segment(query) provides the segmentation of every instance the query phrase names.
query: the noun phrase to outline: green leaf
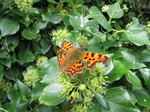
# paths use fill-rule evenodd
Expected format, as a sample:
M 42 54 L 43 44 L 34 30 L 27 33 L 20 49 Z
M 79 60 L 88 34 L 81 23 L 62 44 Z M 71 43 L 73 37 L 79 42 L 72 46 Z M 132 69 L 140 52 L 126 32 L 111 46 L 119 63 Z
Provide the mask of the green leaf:
M 57 23 L 61 22 L 62 19 L 58 13 L 54 13 L 50 14 L 50 18 L 49 16 L 50 22 L 52 22 L 54 24 L 59 24 Z
M 78 29 L 79 30 L 83 29 L 86 24 L 86 22 L 89 20 L 85 18 L 84 19 L 83 15 L 79 16 L 70 16 L 70 24 L 75 28 L 73 29 Z
M 150 108 L 150 95 L 149 91 L 148 91 L 144 89 L 139 89 L 141 90 L 136 90 L 132 92 L 135 94 L 135 95 L 137 99 L 137 103 L 140 105 L 145 107 Z
M 31 93 L 30 89 L 20 81 L 18 80 L 16 80 L 16 84 L 8 91 L 8 98 L 12 101 L 14 101 L 18 98 L 20 98 L 20 100 L 27 100 L 25 98 L 29 96 Z
M 50 48 L 51 48 L 51 44 L 49 40 L 47 39 L 41 39 L 39 44 L 39 42 L 33 42 L 33 49 L 38 53 L 42 53 L 43 54 L 47 53 Z
M 43 62 L 38 69 L 39 72 L 37 73 L 44 75 L 44 76 L 41 82 L 44 83 L 49 84 L 54 82 L 58 77 L 57 73 L 58 71 L 57 63 L 56 58 L 57 57 L 54 57 L 49 60 Z
M 16 37 L 6 37 L 4 43 L 6 47 L 7 47 L 9 51 L 14 51 L 14 49 L 18 46 L 19 42 L 19 39 Z
M 36 82 L 33 86 L 32 91 L 32 95 L 31 93 L 32 98 L 34 101 L 38 101 L 38 100 L 41 95 L 43 90 L 46 86 L 47 85 L 39 82 Z
M 27 102 L 26 98 L 24 101 L 20 101 L 20 102 L 15 109 L 15 112 L 24 112 L 28 109 L 27 108 L 31 102 L 28 100 Z
M 31 91 L 25 84 L 18 80 L 16 80 L 16 84 L 13 86 L 20 91 L 19 92 L 22 96 L 26 96 L 26 97 L 31 94 Z
M 123 12 L 121 8 L 120 7 L 120 3 L 118 2 L 114 3 L 116 4 L 110 5 L 109 6 L 110 9 L 107 11 L 107 15 L 108 14 L 110 18 L 121 18 L 123 16 Z
M 65 99 L 65 94 L 64 96 L 61 92 L 61 89 L 63 86 L 57 83 L 53 83 L 49 85 L 45 88 L 44 89 L 42 95 L 40 96 L 39 101 L 40 101 L 45 104 L 48 105 L 53 106 L 58 104 L 64 101 Z
M 143 62 L 150 62 L 150 57 L 149 59 L 150 55 L 150 50 L 148 49 L 144 49 L 143 51 L 139 53 L 140 57 L 142 58 Z
M 135 74 L 134 72 L 133 74 L 133 72 L 129 70 L 129 71 L 126 76 L 127 81 L 132 84 L 133 88 L 133 90 L 138 89 L 142 89 L 142 85 L 140 80 Z
M 38 111 L 41 112 L 62 112 L 61 108 L 59 107 L 61 106 L 49 106 L 45 105 L 41 105 L 38 107 Z
M 9 68 L 10 68 L 12 63 L 12 58 L 14 57 L 12 57 L 8 54 L 5 58 L 0 60 L 1 63 Z
M 134 44 L 138 46 L 143 46 L 141 45 L 149 44 L 150 46 L 150 43 L 148 35 L 143 25 L 141 24 L 139 24 L 139 22 L 137 18 L 133 18 L 133 25 L 128 28 L 129 29 L 122 31 L 124 32 L 126 36 L 129 40 L 130 41 Z
M 92 6 L 90 9 L 90 12 L 88 16 L 87 14 L 87 18 L 93 18 L 94 19 L 108 31 L 112 31 L 110 30 L 112 29 L 110 24 L 108 22 L 105 17 L 99 10 L 96 6 Z
M 132 97 L 131 99 L 132 95 L 131 97 L 130 95 L 126 90 L 121 87 L 113 87 L 115 88 L 111 88 L 106 91 L 106 93 L 105 97 L 107 100 L 110 107 L 110 108 L 109 112 L 140 112 L 140 110 L 135 106 L 131 103 Z M 102 112 L 107 110 L 105 109 L 104 107 Z
M 108 75 L 108 80 L 111 82 L 113 82 L 120 79 L 124 74 L 128 72 L 128 69 L 124 67 L 124 66 L 120 61 L 114 60 L 113 61 L 114 67 L 110 73 Z
M 139 70 L 141 74 L 141 76 L 142 76 L 147 87 L 148 88 L 150 89 L 150 69 L 148 68 L 143 68 Z
M 15 110 L 15 109 L 19 103 L 20 102 L 20 98 L 17 98 L 16 100 L 9 103 L 5 108 L 6 108 L 8 112 L 11 112 Z
M 28 49 L 24 50 L 23 49 L 19 52 L 18 56 L 20 60 L 20 63 L 23 64 L 29 62 L 33 62 L 35 58 L 34 54 L 29 50 Z
M 3 77 L 3 73 L 4 69 L 2 65 L 0 65 L 0 82 Z
M 140 57 L 132 50 L 131 49 L 128 49 L 121 51 L 123 58 L 121 58 L 121 62 L 125 65 L 124 66 L 130 69 L 138 69 L 144 67 L 145 67 L 145 66 L 142 61 Z
M 104 107 L 109 109 L 110 108 L 106 99 L 101 96 L 103 95 L 98 94 L 94 91 L 92 89 L 93 94 L 94 93 L 96 100 L 97 98 L 98 103 Z
M 46 0 L 49 2 L 55 4 L 56 4 L 58 3 L 54 0 Z
M 16 81 L 16 78 L 21 74 L 19 70 L 18 72 L 18 69 L 13 69 L 11 68 L 4 71 L 5 76 L 8 78 L 8 79 Z
M 35 39 L 36 37 L 36 29 L 34 28 L 27 28 L 23 30 L 22 33 L 23 37 L 29 40 Z
M 8 19 L 4 19 L 1 21 L 0 28 L 2 37 L 3 36 L 15 34 L 19 29 L 19 27 L 20 27 L 18 22 L 16 21 L 15 21 Z

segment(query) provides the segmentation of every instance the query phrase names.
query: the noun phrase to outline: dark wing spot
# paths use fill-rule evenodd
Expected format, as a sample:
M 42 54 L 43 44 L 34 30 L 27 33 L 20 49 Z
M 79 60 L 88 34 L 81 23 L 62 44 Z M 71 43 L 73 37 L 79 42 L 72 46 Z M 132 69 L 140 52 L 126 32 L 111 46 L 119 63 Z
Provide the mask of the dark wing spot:
M 94 54 L 96 53 L 91 53 L 91 56 L 94 57 Z

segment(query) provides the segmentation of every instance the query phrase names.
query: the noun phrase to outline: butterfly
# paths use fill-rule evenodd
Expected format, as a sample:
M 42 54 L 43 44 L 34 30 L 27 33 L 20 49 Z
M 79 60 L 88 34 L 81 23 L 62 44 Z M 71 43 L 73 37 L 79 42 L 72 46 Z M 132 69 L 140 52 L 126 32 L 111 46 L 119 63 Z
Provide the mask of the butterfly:
M 84 52 L 82 51 L 83 47 L 79 48 L 75 48 L 74 45 L 67 41 L 65 41 L 62 43 L 62 47 L 57 51 L 58 53 L 62 51 L 65 51 L 62 53 L 57 57 L 58 65 L 59 70 L 70 74 L 72 78 L 74 77 L 76 73 L 82 73 L 83 68 L 86 61 L 86 68 L 92 69 L 94 65 L 98 62 L 104 63 L 105 64 L 110 59 L 106 56 L 101 54 L 90 52 Z

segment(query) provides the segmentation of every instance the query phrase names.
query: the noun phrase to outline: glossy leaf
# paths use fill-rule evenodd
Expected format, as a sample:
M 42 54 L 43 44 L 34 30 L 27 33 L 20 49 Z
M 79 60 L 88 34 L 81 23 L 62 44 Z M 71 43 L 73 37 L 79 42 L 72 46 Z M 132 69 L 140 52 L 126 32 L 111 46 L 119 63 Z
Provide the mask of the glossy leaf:
M 33 62 L 33 61 L 35 58 L 34 54 L 29 50 L 28 49 L 26 50 L 21 50 L 18 55 L 20 59 L 20 62 L 21 64 L 29 62 Z
M 0 65 L 0 82 L 3 76 L 3 73 L 4 69 L 2 65 Z
M 19 41 L 17 37 L 6 37 L 4 44 L 5 44 L 5 46 L 9 49 L 7 50 L 14 51 L 15 47 L 17 47 L 19 43 Z
M 12 80 L 16 81 L 16 78 L 22 73 L 19 73 L 19 71 L 15 69 L 8 69 L 4 71 L 5 76 L 9 79 Z
M 138 19 L 134 18 L 133 19 L 133 25 L 132 25 L 126 30 L 124 30 L 124 32 L 126 36 L 129 40 L 130 41 L 134 44 L 138 46 L 143 46 L 141 45 L 149 44 L 150 46 L 150 42 L 147 32 L 145 30 L 143 25 L 141 23 L 140 25 Z
M 112 82 L 119 80 L 124 74 L 128 72 L 128 69 L 124 67 L 124 65 L 119 61 L 115 60 L 113 61 L 114 67 L 110 73 L 108 75 L 108 79 L 111 83 Z
M 131 96 L 130 95 L 126 90 L 121 87 L 114 87 L 116 88 L 111 88 L 106 91 L 106 93 L 105 97 L 108 101 L 109 106 L 111 107 L 109 111 L 110 112 L 121 112 L 119 111 L 124 112 L 140 112 L 140 111 L 137 107 L 132 104 L 130 100 L 131 100 Z
M 9 68 L 11 67 L 12 61 L 12 57 L 9 55 L 8 54 L 5 58 L 0 60 L 1 63 Z
M 59 14 L 55 13 L 53 13 L 51 14 L 49 19 L 51 20 L 49 21 L 55 24 L 59 24 L 57 23 L 61 22 L 62 19 Z
M 49 84 L 54 82 L 58 77 L 57 73 L 58 71 L 56 57 L 52 58 L 51 59 L 46 61 L 41 64 L 38 70 L 40 70 L 39 74 L 44 74 L 44 76 L 41 82 L 44 83 Z M 40 73 L 41 72 L 43 73 Z
M 35 39 L 36 37 L 36 30 L 33 28 L 27 28 L 23 30 L 22 33 L 23 37 L 29 40 Z
M 51 44 L 49 40 L 47 39 L 41 39 L 39 44 L 39 42 L 33 42 L 33 49 L 38 53 L 42 53 L 43 54 L 47 53 L 50 48 L 51 48 Z
M 133 51 L 131 49 L 128 49 L 121 51 L 123 58 L 121 58 L 121 62 L 125 65 L 124 66 L 130 69 L 136 69 L 140 68 L 145 67 L 145 66 L 142 61 L 140 57 Z
M 44 89 L 42 94 L 39 99 L 39 101 L 40 101 L 45 104 L 48 105 L 53 106 L 58 104 L 65 100 L 65 97 L 60 91 L 63 86 L 57 83 L 53 83 L 49 85 L 45 88 Z
M 29 88 L 21 82 L 18 80 L 17 79 L 16 83 L 13 88 L 11 88 L 8 92 L 8 96 L 9 100 L 14 101 L 18 98 L 20 98 L 20 100 L 24 100 L 25 97 L 29 97 L 27 96 L 30 95 L 31 92 Z
M 99 104 L 108 109 L 110 108 L 107 101 L 102 95 L 98 94 L 92 90 L 92 91 L 95 96 L 95 97 L 97 100 Z
M 103 26 L 107 31 L 111 31 L 111 29 L 112 29 L 110 25 L 103 14 L 101 13 L 97 7 L 93 6 L 90 8 L 89 16 L 88 14 L 87 17 L 88 18 L 92 18 L 96 20 L 101 26 L 102 24 L 102 28 Z
M 121 18 L 123 16 L 123 12 L 121 8 L 120 9 L 120 4 L 121 3 L 117 2 L 116 3 L 112 5 L 108 5 L 110 9 L 107 11 L 107 15 L 108 14 L 110 18 Z
M 10 19 L 3 19 L 0 24 L 1 35 L 4 36 L 14 34 L 18 31 L 20 27 L 18 22 L 16 21 L 14 21 Z
M 17 100 L 11 102 L 4 108 L 8 109 L 6 110 L 10 112 L 15 110 L 20 101 L 20 98 L 15 99 Z
M 40 112 L 44 111 L 42 112 L 61 112 L 62 111 L 60 107 L 56 106 L 52 106 L 42 105 L 40 107 L 39 105 L 38 111 Z
M 140 105 L 142 105 L 142 106 L 150 108 L 150 94 L 147 90 L 143 89 L 139 89 L 141 90 L 136 90 L 133 92 L 135 95 L 137 99 L 137 103 Z
M 38 101 L 39 97 L 41 96 L 42 92 L 46 85 L 47 84 L 39 83 L 41 82 L 36 82 L 33 86 L 32 91 L 32 95 L 31 95 L 33 100 Z
M 87 19 L 82 16 L 72 16 L 70 17 L 70 21 L 71 25 L 75 28 L 73 29 L 81 29 L 85 27 L 83 26 L 85 26 L 87 21 L 89 20 Z
M 131 71 L 130 71 L 126 74 L 126 78 L 128 82 L 132 84 L 133 88 L 133 90 L 136 89 L 142 89 L 142 85 L 141 81 L 136 75 L 136 74 Z
M 150 55 L 150 50 L 146 49 L 141 52 L 139 54 L 143 61 L 144 62 L 150 62 L 150 57 L 149 59 Z
M 148 68 L 143 68 L 139 70 L 141 74 L 141 76 L 142 76 L 147 87 L 148 88 L 150 89 L 150 69 Z

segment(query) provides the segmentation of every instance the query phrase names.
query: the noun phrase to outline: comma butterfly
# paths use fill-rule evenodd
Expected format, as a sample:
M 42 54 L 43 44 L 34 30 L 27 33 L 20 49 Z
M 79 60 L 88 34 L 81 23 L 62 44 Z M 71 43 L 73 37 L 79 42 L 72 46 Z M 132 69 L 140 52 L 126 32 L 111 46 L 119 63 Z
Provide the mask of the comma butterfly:
M 84 60 L 86 63 L 86 68 L 87 68 L 91 69 L 97 62 L 101 62 L 105 64 L 109 59 L 107 56 L 96 53 L 90 52 L 84 52 L 80 50 L 82 50 L 82 46 L 81 48 L 75 48 L 70 42 L 66 41 L 65 40 L 62 44 L 62 47 L 56 52 L 66 51 L 62 53 L 57 57 L 58 65 L 58 66 L 60 70 L 65 72 L 70 73 L 70 74 L 72 78 L 74 77 L 76 73 L 82 73 L 82 70 L 84 66 Z

